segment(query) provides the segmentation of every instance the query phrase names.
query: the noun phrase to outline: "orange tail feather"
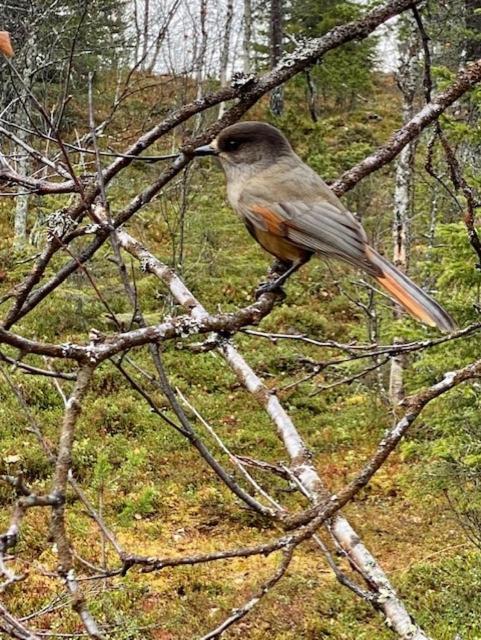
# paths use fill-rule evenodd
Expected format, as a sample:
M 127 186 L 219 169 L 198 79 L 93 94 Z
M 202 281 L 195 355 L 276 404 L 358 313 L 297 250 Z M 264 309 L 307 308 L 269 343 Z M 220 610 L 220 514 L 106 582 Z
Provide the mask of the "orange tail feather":
M 369 246 L 366 253 L 378 273 L 373 274 L 375 278 L 379 283 L 389 294 L 397 302 L 413 317 L 430 326 L 435 327 L 445 332 L 455 331 L 456 326 L 453 320 L 445 310 L 419 287 L 387 260 Z

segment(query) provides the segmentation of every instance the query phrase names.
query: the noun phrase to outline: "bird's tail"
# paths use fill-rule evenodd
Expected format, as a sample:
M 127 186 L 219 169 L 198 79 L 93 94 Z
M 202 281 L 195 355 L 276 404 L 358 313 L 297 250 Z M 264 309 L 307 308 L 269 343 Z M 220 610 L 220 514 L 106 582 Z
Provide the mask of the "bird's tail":
M 450 332 L 456 330 L 456 324 L 446 311 L 432 298 L 387 260 L 369 246 L 367 252 L 370 261 L 380 275 L 374 273 L 374 278 L 389 294 L 397 302 L 413 317 L 430 326 L 435 327 L 444 332 Z

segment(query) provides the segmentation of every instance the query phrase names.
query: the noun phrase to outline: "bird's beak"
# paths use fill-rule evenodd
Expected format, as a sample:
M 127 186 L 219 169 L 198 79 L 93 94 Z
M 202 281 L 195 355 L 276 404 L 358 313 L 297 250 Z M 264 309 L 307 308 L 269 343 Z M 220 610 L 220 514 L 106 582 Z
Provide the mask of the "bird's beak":
M 193 151 L 193 155 L 196 156 L 201 156 L 218 155 L 218 151 L 215 145 L 215 142 L 214 142 L 207 145 L 204 145 L 197 148 Z

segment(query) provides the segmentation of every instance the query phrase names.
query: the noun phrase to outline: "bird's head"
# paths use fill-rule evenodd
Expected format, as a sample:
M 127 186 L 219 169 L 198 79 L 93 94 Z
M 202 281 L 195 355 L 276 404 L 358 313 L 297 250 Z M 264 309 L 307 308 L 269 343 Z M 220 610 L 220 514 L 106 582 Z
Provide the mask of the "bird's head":
M 244 165 L 258 165 L 264 167 L 274 163 L 281 157 L 292 153 L 292 148 L 283 133 L 273 126 L 264 122 L 248 121 L 234 124 L 221 131 L 213 142 L 198 148 L 193 153 L 197 156 L 210 155 L 217 156 L 225 168 Z

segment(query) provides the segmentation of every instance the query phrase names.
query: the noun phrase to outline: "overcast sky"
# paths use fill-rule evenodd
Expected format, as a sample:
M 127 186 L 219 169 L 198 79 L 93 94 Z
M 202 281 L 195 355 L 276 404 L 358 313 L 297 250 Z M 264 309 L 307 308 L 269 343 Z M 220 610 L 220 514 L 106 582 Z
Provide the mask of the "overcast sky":
M 169 23 L 155 68 L 159 73 L 195 73 L 195 60 L 198 54 L 202 38 L 199 20 L 201 0 L 160 0 L 150 4 L 149 21 L 149 34 L 153 39 L 169 12 L 169 8 L 177 4 L 177 9 L 173 18 Z M 219 44 L 222 40 L 225 18 L 226 0 L 207 0 L 206 27 L 208 41 L 203 72 L 204 77 L 217 72 L 220 50 Z M 375 33 L 380 36 L 379 47 L 379 65 L 382 71 L 393 71 L 397 66 L 396 29 L 397 18 L 395 17 L 377 29 Z M 235 0 L 230 47 L 229 74 L 242 68 L 241 51 L 243 4 L 242 0 Z M 366 5 L 367 0 L 355 0 L 361 5 Z M 139 11 L 141 22 L 145 17 L 143 11 Z

